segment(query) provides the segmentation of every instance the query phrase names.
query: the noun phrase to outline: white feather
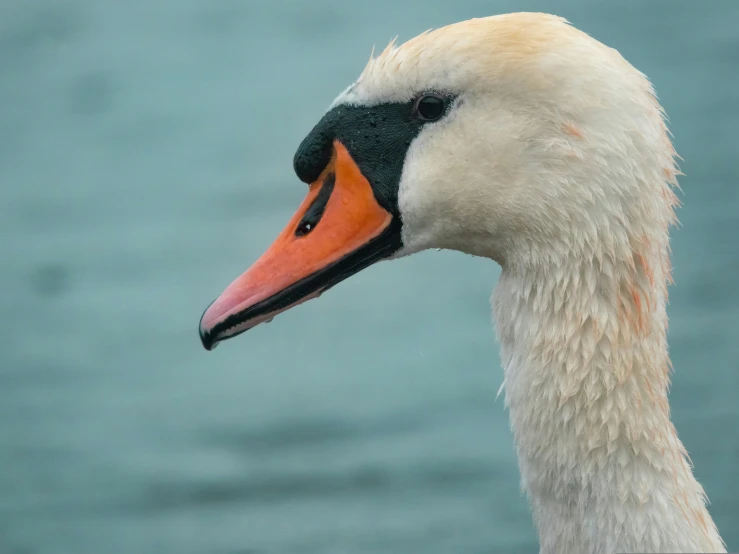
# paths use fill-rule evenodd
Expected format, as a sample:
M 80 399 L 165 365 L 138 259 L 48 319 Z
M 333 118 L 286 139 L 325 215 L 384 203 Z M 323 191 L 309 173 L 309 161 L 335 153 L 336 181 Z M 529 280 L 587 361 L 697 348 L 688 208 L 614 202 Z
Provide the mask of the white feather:
M 529 495 L 543 553 L 682 552 L 726 552 L 670 419 L 667 397 L 669 366 L 666 338 L 666 286 L 670 279 L 668 228 L 674 221 L 675 156 L 659 106 L 647 79 L 615 52 L 556 17 L 539 14 L 513 14 L 465 22 L 422 35 L 401 46 L 392 45 L 370 62 L 361 77 L 334 102 L 358 104 L 403 101 L 424 90 L 443 89 L 458 94 L 456 105 L 442 121 L 426 126 L 410 147 L 402 174 L 399 197 L 405 254 L 429 248 L 451 248 L 499 261 L 503 270 L 492 299 L 505 374 L 504 383 L 524 488 Z

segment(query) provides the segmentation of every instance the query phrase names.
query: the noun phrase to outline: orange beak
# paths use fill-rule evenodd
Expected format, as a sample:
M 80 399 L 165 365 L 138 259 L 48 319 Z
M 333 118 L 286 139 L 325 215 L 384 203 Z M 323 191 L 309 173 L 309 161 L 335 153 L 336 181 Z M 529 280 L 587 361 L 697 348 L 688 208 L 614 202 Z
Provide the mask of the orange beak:
M 327 289 L 378 260 L 388 257 L 400 248 L 400 224 L 390 213 L 377 202 L 371 186 L 342 143 L 334 141 L 333 157 L 318 179 L 310 185 L 309 193 L 290 221 L 268 250 L 243 274 L 239 277 L 207 308 L 200 321 L 200 336 L 204 347 L 210 351 L 220 341 L 237 335 L 304 301 L 318 296 Z

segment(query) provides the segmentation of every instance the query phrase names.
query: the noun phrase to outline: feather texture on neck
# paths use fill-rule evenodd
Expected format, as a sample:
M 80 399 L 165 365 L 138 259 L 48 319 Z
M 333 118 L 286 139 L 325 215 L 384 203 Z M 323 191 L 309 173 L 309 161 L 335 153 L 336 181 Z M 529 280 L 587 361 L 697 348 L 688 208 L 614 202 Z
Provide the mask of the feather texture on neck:
M 619 248 L 567 256 L 557 263 L 505 266 L 493 298 L 505 372 L 506 394 L 524 486 L 530 497 L 543 552 L 717 552 L 726 551 L 706 508 L 704 491 L 693 476 L 686 453 L 670 420 L 667 393 L 670 366 L 666 340 L 666 283 L 669 278 L 669 259 L 660 228 L 653 230 L 650 240 L 630 239 L 619 257 Z

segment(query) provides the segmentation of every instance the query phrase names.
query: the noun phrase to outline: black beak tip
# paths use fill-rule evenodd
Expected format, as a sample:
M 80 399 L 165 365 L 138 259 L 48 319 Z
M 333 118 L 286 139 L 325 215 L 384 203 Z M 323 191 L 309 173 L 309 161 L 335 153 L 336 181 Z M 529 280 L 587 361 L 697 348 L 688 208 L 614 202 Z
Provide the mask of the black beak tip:
M 207 330 L 203 327 L 202 319 L 206 312 L 204 312 L 199 323 L 199 336 L 202 344 L 204 348 L 208 351 L 212 350 L 218 345 L 218 341 L 215 335 L 211 332 Z
M 211 351 L 216 346 L 217 342 L 213 340 L 212 336 L 201 328 L 199 332 L 200 339 L 203 346 L 207 351 Z

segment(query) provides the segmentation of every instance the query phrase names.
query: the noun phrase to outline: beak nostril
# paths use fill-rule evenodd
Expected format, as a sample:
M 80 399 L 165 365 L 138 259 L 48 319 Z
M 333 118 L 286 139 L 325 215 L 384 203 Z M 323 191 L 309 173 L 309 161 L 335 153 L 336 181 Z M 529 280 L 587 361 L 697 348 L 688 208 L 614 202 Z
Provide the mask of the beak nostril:
M 309 222 L 301 222 L 296 230 L 296 235 L 299 236 L 303 236 L 307 234 L 313 229 L 313 225 Z
M 318 194 L 307 210 L 305 214 L 299 223 L 295 231 L 296 237 L 301 237 L 306 235 L 313 231 L 322 217 L 330 197 L 333 191 L 335 183 L 335 173 L 330 173 L 325 179 Z

